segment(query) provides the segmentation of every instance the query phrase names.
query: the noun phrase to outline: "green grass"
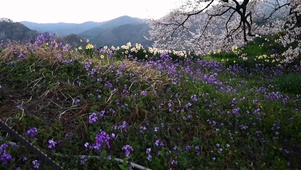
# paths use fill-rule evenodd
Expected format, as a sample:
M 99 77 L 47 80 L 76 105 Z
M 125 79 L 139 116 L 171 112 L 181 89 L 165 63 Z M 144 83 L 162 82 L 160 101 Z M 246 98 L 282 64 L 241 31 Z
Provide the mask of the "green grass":
M 293 74 L 286 74 L 279 77 L 275 80 L 275 86 L 281 91 L 294 94 L 300 94 L 301 96 L 301 74 L 299 73 L 295 73 Z
M 31 46 L 20 44 L 10 44 L 0 49 L 0 118 L 52 158 L 66 169 L 128 169 L 131 162 L 152 169 L 295 169 L 301 168 L 300 160 L 301 144 L 301 119 L 300 72 L 294 67 L 282 69 L 272 64 L 263 64 L 250 58 L 269 53 L 269 48 L 260 46 L 264 40 L 261 39 L 245 46 L 241 51 L 248 54 L 249 60 L 244 60 L 232 52 L 224 52 L 191 60 L 172 53 L 168 55 L 159 53 L 154 54 L 146 49 L 140 49 L 136 52 L 131 52 L 131 58 L 127 54 L 126 49 L 113 50 L 107 49 L 101 52 L 65 50 L 46 44 Z M 15 141 L 4 131 L 0 130 L 1 138 L 0 145 L 8 144 L 7 148 L 1 150 L 0 154 L 9 153 L 12 157 L 6 164 L 1 160 L 0 168 L 5 169 L 33 169 L 32 161 L 38 158 L 26 148 Z M 32 138 L 26 132 L 34 126 L 39 132 Z M 50 138 L 58 143 L 54 148 L 48 148 Z M 90 149 L 96 142 L 98 142 L 98 149 Z M 20 51 L 25 54 L 25 58 L 19 58 Z M 50 168 L 42 162 L 41 167 L 45 169 Z M 133 150 L 126 152 L 130 145 Z M 29 48 L 34 48 L 35 52 L 30 52 Z M 86 155 L 86 158 L 79 155 Z

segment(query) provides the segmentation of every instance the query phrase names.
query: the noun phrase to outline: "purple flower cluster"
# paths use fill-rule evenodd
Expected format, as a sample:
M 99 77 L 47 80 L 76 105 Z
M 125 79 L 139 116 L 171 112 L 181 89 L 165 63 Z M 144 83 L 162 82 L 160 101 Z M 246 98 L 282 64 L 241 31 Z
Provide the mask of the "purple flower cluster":
M 87 156 L 84 155 L 80 157 L 80 161 L 81 159 L 80 164 L 83 165 L 87 162 L 87 159 L 88 161 Z
M 89 116 L 89 123 L 91 124 L 95 123 L 98 119 L 98 117 L 96 113 L 94 112 L 90 115 Z
M 171 165 L 177 165 L 178 163 L 178 161 L 174 159 L 171 161 Z
M 33 160 L 32 163 L 34 167 L 34 169 L 39 169 L 40 167 L 40 161 L 36 160 Z
M 158 146 L 164 146 L 164 144 L 161 140 L 157 139 L 155 142 L 155 145 Z
M 0 160 L 3 164 L 7 164 L 12 158 L 12 157 L 7 151 L 8 146 L 5 142 L 4 144 L 0 145 L 0 153 L 1 157 L 0 155 Z
M 205 74 L 203 77 L 203 80 L 208 83 L 211 84 L 217 84 L 217 82 L 216 75 L 209 75 Z
M 198 100 L 198 98 L 196 94 L 195 94 L 191 96 L 191 100 L 197 102 Z
M 64 63 L 62 64 L 69 65 L 73 65 L 74 63 L 74 59 L 66 59 L 62 61 Z
M 92 63 L 93 62 L 84 62 L 81 64 L 83 64 L 85 69 L 88 71 L 91 69 Z
M 96 135 L 95 139 L 96 141 L 96 146 L 99 147 L 105 143 L 106 144 L 108 148 L 110 148 L 110 144 L 109 143 L 111 138 L 110 135 L 109 135 L 104 131 L 100 130 L 100 133 Z
M 217 143 L 216 146 L 218 150 L 217 151 L 218 153 L 222 153 L 223 149 L 219 143 Z
M 56 41 L 54 37 L 51 33 L 43 33 L 45 34 L 41 34 L 37 36 L 35 41 L 34 44 L 34 45 L 39 46 L 45 43 L 50 43 L 50 45 L 54 46 L 56 43 Z
M 133 146 L 127 145 L 123 146 L 122 149 L 123 151 L 124 149 L 126 157 L 129 157 L 130 153 L 135 150 L 131 147 Z
M 171 60 L 171 58 L 168 53 L 169 52 L 163 52 L 160 56 L 161 60 Z
M 20 53 L 17 58 L 20 59 L 22 59 L 26 56 L 22 53 Z
M 39 130 L 35 127 L 32 128 L 28 130 L 27 130 L 26 134 L 30 137 L 28 138 L 33 138 L 37 135 L 38 131 Z
M 115 134 L 111 134 L 113 135 L 111 136 L 104 131 L 102 130 L 100 130 L 99 135 L 98 133 L 95 137 L 95 143 L 94 145 L 90 145 L 88 142 L 84 144 L 85 147 L 89 149 L 93 149 L 98 151 L 101 152 L 102 150 L 102 146 L 106 146 L 105 145 L 110 149 L 110 142 L 111 138 L 114 138 L 115 136 Z
M 50 149 L 54 149 L 56 147 L 57 143 L 57 142 L 52 139 L 51 139 L 49 140 L 48 141 L 48 145 L 49 143 L 48 148 Z
M 152 159 L 151 152 L 151 148 L 147 148 L 146 151 L 147 156 L 148 154 L 147 159 L 149 161 L 153 160 Z

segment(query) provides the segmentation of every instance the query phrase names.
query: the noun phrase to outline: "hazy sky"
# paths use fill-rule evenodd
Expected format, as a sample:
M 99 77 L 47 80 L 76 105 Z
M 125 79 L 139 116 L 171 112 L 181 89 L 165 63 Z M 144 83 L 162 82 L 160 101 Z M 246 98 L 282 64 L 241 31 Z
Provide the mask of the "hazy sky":
M 113 19 L 123 15 L 128 15 L 133 17 L 146 18 L 153 18 L 157 19 L 169 13 L 171 9 L 175 8 L 175 7 L 180 5 L 183 0 L 79 0 L 11 0 L 2 0 L 0 3 L 0 18 L 7 18 L 11 19 L 16 22 L 25 21 L 29 21 L 43 23 L 53 23 L 60 22 L 77 23 L 81 23 L 87 21 L 94 21 L 98 22 Z

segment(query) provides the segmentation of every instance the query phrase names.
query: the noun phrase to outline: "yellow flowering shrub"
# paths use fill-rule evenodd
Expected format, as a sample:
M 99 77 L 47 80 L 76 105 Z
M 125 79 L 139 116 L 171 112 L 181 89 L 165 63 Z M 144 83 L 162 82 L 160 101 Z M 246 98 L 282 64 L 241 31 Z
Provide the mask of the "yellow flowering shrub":
M 95 47 L 93 45 L 89 43 L 89 44 L 86 45 L 86 50 L 93 49 Z

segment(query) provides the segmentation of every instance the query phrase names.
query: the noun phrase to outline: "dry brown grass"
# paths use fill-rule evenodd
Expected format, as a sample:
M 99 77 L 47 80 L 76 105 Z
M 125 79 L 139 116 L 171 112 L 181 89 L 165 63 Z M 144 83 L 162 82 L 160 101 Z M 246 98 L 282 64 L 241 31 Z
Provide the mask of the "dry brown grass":
M 9 44 L 1 53 L 0 60 L 4 61 L 8 61 L 12 59 L 13 57 L 17 57 L 18 54 L 14 54 L 15 51 L 18 51 L 18 53 L 22 53 L 27 57 L 23 58 L 25 59 L 30 56 L 35 56 L 40 60 L 54 64 L 60 62 L 64 59 L 68 58 L 68 56 L 74 51 L 65 51 L 62 49 L 56 46 L 52 47 L 46 44 L 44 44 L 40 46 L 36 46 L 33 44 L 27 43 L 29 44 Z
M 166 75 L 156 69 L 155 69 L 150 66 L 137 61 L 133 61 L 125 59 L 125 60 L 120 61 L 113 64 L 119 67 L 122 65 L 124 65 L 127 72 L 131 72 L 135 74 L 138 78 L 139 76 L 139 80 L 148 84 L 149 84 L 149 88 L 146 90 L 151 91 L 155 94 L 156 94 L 157 88 L 165 86 L 165 85 L 170 83 L 170 78 Z
M 158 87 L 163 87 L 170 82 L 170 78 L 166 75 L 154 68 L 141 62 L 127 59 L 119 60 L 110 59 L 106 58 L 107 59 L 101 59 L 96 56 L 95 57 L 91 57 L 87 55 L 79 53 L 79 52 L 71 50 L 69 51 L 65 51 L 57 46 L 51 46 L 46 43 L 39 46 L 33 44 L 27 43 L 29 44 L 10 44 L 2 51 L 0 56 L 0 60 L 5 61 L 9 61 L 18 56 L 20 54 L 14 54 L 14 51 L 19 51 L 17 52 L 25 54 L 24 60 L 29 59 L 32 57 L 40 62 L 44 63 L 55 64 L 61 63 L 64 59 L 75 59 L 74 56 L 82 62 L 83 61 L 88 62 L 92 62 L 95 68 L 99 70 L 108 70 L 105 68 L 109 67 L 114 66 L 119 68 L 124 67 L 125 72 L 130 73 L 134 73 L 139 79 L 139 81 L 146 83 L 150 86 L 146 91 L 153 92 L 155 95 Z

